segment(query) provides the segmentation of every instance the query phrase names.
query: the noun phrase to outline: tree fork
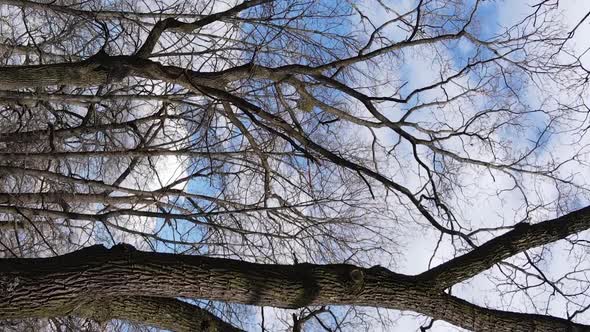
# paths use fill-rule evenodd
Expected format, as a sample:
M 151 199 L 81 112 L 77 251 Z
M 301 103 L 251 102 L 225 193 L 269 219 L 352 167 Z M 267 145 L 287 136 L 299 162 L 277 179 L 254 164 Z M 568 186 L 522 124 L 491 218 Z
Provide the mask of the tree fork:
M 590 327 L 581 325 L 556 317 L 493 310 L 477 306 L 432 288 L 431 284 L 418 277 L 399 274 L 380 267 L 364 268 L 346 264 L 315 265 L 306 263 L 293 265 L 260 264 L 228 259 L 137 251 L 132 246 L 120 244 L 108 250 L 102 246 L 94 246 L 61 256 L 46 258 L 7 258 L 0 260 L 0 319 L 10 319 L 53 315 L 68 309 L 74 311 L 75 307 L 86 300 L 104 297 L 118 298 L 131 296 L 162 297 L 166 298 L 187 297 L 283 308 L 299 308 L 310 305 L 350 305 L 369 306 L 414 311 L 468 329 L 482 331 L 590 331 Z

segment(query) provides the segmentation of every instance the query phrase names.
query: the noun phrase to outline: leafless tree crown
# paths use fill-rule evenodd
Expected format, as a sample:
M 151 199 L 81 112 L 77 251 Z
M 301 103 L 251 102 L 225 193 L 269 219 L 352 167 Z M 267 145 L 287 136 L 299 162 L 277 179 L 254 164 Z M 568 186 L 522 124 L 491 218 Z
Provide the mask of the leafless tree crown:
M 474 331 L 590 331 L 590 287 L 587 231 L 590 227 L 588 108 L 586 104 L 589 73 L 581 36 L 589 15 L 581 13 L 574 23 L 565 20 L 560 0 L 537 1 L 507 14 L 508 1 L 460 0 L 371 1 L 285 0 L 138 1 L 0 0 L 0 330 L 130 330 L 225 331 L 289 329 L 293 331 L 392 330 L 398 319 L 414 318 L 422 331 L 450 325 Z

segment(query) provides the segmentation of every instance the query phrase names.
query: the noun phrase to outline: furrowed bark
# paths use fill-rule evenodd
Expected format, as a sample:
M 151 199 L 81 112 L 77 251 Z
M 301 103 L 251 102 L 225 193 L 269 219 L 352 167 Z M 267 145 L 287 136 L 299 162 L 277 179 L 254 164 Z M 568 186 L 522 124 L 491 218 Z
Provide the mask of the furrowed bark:
M 14 66 L 0 67 L 0 86 L 4 89 L 13 89 L 41 87 L 59 85 L 92 86 L 105 83 L 107 81 L 108 71 L 100 68 L 100 64 L 91 59 L 85 61 L 69 63 L 63 63 L 43 65 L 21 66 Z
M 488 242 L 468 253 L 417 276 L 405 276 L 380 268 L 366 269 L 349 265 L 264 265 L 203 257 L 136 252 L 129 247 L 119 246 L 114 249 L 92 248 L 61 257 L 37 259 L 0 259 L 0 318 L 33 317 L 74 304 L 82 308 L 88 299 L 100 299 L 102 295 L 116 298 L 140 296 L 173 298 L 180 296 L 289 308 L 296 308 L 308 305 L 353 304 L 414 311 L 475 331 L 589 331 L 588 327 L 559 318 L 486 309 L 445 294 L 443 289 L 472 277 L 511 256 L 528 249 L 555 241 L 590 228 L 590 207 L 562 217 L 534 225 L 521 224 L 513 230 Z M 230 100 L 239 106 L 242 100 L 224 91 L 225 82 L 248 77 L 267 77 L 279 82 L 288 73 L 314 74 L 337 66 L 345 66 L 394 50 L 393 46 L 363 55 L 312 68 L 298 65 L 270 68 L 245 65 L 215 73 L 203 73 L 160 64 L 142 58 L 151 52 L 165 26 L 156 37 L 149 37 L 138 56 L 96 56 L 80 62 L 35 66 L 0 67 L 0 87 L 12 89 L 59 85 L 87 86 L 108 83 L 133 75 L 182 85 L 196 93 L 211 92 L 220 100 Z M 3 154 L 2 158 L 18 160 L 34 158 L 44 160 L 85 156 L 85 152 L 27 154 L 23 153 Z M 299 140 L 336 163 L 354 170 L 361 167 L 342 159 L 302 135 Z M 397 48 L 443 40 L 439 38 L 398 44 Z M 125 152 L 126 156 L 153 154 L 169 153 L 157 151 Z M 390 181 L 375 173 L 374 177 L 382 182 Z M 447 38 L 452 39 L 463 38 L 460 32 Z M 245 110 L 255 109 L 246 104 Z M 403 193 L 406 188 L 396 187 Z
M 179 332 L 192 332 L 196 331 L 211 332 L 236 332 L 243 331 L 225 322 L 206 310 L 182 301 L 170 298 L 133 296 L 129 297 L 113 297 L 99 298 L 91 302 L 85 303 L 74 309 L 71 313 L 66 311 L 67 307 L 63 307 L 49 316 L 72 315 L 89 318 L 99 322 L 106 322 L 114 319 L 123 320 Z
M 482 331 L 590 331 L 590 327 L 553 317 L 492 310 L 477 306 L 434 289 L 419 278 L 395 273 L 380 267 L 368 269 L 345 264 L 320 265 L 308 264 L 287 265 L 259 264 L 227 259 L 171 254 L 140 252 L 127 245 L 118 245 L 109 250 L 100 246 L 91 247 L 67 255 L 49 258 L 12 258 L 0 260 L 0 319 L 23 317 L 36 317 L 69 305 L 74 306 L 78 303 L 103 297 L 145 296 L 156 297 L 187 297 L 284 308 L 299 308 L 310 305 L 348 305 L 371 306 L 418 312 L 464 328 Z
M 216 72 L 199 72 L 187 70 L 180 67 L 168 66 L 136 56 L 109 56 L 103 53 L 99 53 L 83 61 L 75 62 L 25 66 L 10 66 L 0 67 L 0 88 L 5 89 L 13 89 L 67 85 L 82 87 L 93 86 L 119 81 L 130 76 L 136 76 L 144 78 L 163 80 L 170 83 L 187 84 L 187 75 L 201 84 L 218 87 L 229 81 L 247 76 L 248 72 L 237 67 L 231 70 Z

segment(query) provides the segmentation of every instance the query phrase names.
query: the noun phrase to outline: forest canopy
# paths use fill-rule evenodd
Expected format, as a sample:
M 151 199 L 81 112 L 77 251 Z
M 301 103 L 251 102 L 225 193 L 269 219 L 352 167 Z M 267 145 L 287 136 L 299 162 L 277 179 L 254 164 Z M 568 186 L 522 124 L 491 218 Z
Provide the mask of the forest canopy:
M 589 49 L 590 5 L 570 0 L 501 1 L 467 0 L 186 0 L 52 0 L 0 0 L 0 330 L 14 331 L 590 331 L 590 164 Z

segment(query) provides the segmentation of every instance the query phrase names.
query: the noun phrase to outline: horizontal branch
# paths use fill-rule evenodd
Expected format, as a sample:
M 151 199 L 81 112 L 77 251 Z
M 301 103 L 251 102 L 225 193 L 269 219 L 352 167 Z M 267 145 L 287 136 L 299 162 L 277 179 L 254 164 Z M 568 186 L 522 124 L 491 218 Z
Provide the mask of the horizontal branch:
M 46 317 L 52 317 L 66 315 L 72 315 L 89 318 L 102 323 L 115 319 L 128 321 L 140 324 L 152 326 L 177 332 L 211 331 L 222 332 L 238 332 L 242 330 L 232 326 L 206 310 L 186 302 L 171 298 L 146 297 L 142 296 L 132 296 L 128 297 L 101 297 L 77 306 L 73 311 L 68 312 L 68 306 L 63 306 L 56 312 L 48 312 Z
M 259 264 L 227 259 L 162 253 L 141 252 L 128 245 L 118 245 L 109 250 L 101 246 L 95 246 L 62 256 L 47 258 L 6 258 L 0 260 L 0 319 L 20 317 L 36 317 L 45 312 L 97 298 L 133 296 L 202 298 L 212 300 L 284 308 L 299 308 L 311 305 L 354 305 L 378 307 L 418 312 L 464 328 L 485 331 L 586 331 L 590 328 L 555 317 L 492 310 L 477 306 L 434 289 L 418 278 L 395 273 L 380 267 L 368 269 L 346 264 L 315 265 L 306 263 L 293 265 Z

